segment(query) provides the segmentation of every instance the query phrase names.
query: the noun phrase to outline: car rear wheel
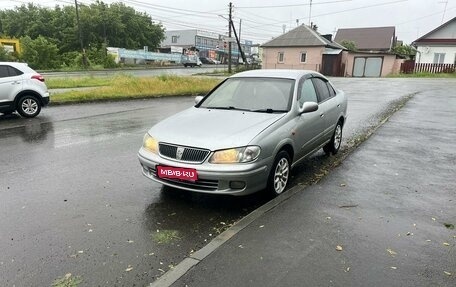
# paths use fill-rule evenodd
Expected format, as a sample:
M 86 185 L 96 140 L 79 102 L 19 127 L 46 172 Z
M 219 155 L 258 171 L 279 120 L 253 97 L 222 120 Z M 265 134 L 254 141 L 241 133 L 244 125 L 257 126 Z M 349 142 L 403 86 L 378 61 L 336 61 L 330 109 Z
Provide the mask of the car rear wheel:
M 339 150 L 341 145 L 342 139 L 342 123 L 339 121 L 337 124 L 331 139 L 330 142 L 323 147 L 324 152 L 329 155 L 331 152 L 334 156 Z
M 274 196 L 277 196 L 284 192 L 289 179 L 290 173 L 290 157 L 286 151 L 280 151 L 276 157 L 269 176 L 267 189 L 270 194 Z
M 17 110 L 21 116 L 29 118 L 35 117 L 36 116 L 40 113 L 41 109 L 41 104 L 37 98 L 35 96 L 31 95 L 28 95 L 21 97 L 17 104 Z

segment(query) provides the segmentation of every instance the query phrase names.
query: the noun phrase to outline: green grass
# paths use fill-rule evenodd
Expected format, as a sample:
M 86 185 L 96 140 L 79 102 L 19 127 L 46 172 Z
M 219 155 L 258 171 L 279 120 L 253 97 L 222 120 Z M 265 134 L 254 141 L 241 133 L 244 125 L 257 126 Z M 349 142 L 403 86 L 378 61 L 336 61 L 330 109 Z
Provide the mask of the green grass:
M 456 78 L 456 72 L 454 73 L 435 73 L 422 72 L 418 73 L 414 73 L 408 74 L 403 73 L 397 74 L 391 74 L 387 76 L 390 78 Z
M 99 101 L 108 100 L 119 100 L 169 96 L 189 96 L 202 95 L 208 92 L 213 88 L 221 81 L 220 79 L 196 77 L 188 77 L 169 75 L 164 75 L 156 77 L 138 77 L 124 75 L 106 79 L 94 78 L 94 82 L 101 85 L 89 90 L 76 90 L 55 94 L 51 98 L 51 103 L 56 104 Z
M 116 79 L 113 77 L 110 78 L 106 77 L 73 77 L 69 78 L 50 78 L 46 79 L 45 83 L 49 89 L 71 88 L 88 87 L 94 87 L 105 86 L 110 84 Z
M 153 234 L 153 240 L 158 243 L 161 244 L 168 244 L 180 239 L 179 234 L 180 233 L 176 230 L 161 230 L 158 232 Z
M 82 280 L 78 275 L 77 277 L 71 275 L 73 274 L 69 273 L 67 274 L 61 278 L 57 279 L 53 282 L 52 287 L 77 287 L 82 281 Z

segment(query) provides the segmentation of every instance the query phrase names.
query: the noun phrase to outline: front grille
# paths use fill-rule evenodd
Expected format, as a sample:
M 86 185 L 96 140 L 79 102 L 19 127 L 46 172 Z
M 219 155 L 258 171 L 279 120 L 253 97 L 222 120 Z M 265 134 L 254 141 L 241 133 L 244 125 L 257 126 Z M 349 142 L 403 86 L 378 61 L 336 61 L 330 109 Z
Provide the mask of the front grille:
M 202 163 L 206 159 L 210 152 L 209 150 L 200 149 L 196 148 L 181 146 L 174 145 L 163 143 L 159 143 L 159 152 L 161 156 L 175 160 L 184 162 L 195 163 Z

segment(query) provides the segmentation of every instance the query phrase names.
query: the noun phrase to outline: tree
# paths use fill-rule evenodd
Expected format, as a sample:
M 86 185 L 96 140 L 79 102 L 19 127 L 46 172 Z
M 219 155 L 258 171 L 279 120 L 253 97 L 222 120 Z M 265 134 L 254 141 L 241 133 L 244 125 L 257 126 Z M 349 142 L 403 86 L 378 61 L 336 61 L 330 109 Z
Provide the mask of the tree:
M 28 36 L 25 36 L 20 39 L 22 47 L 22 59 L 28 63 L 32 68 L 39 69 L 51 69 L 59 67 L 58 56 L 59 51 L 56 44 L 52 43 L 42 36 L 40 36 L 33 40 Z
M 397 45 L 391 50 L 395 53 L 399 55 L 410 59 L 415 57 L 414 56 L 416 55 L 416 51 L 412 46 L 408 45 Z
M 346 48 L 350 51 L 354 51 L 354 52 L 358 51 L 356 44 L 354 41 L 343 40 L 340 44 Z
M 17 38 L 23 38 L 26 43 L 22 43 L 26 49 L 23 56 L 30 64 L 39 69 L 66 66 L 73 61 L 68 57 L 78 55 L 72 52 L 82 53 L 76 21 L 76 11 L 74 5 L 56 6 L 52 8 L 47 8 L 30 4 L 24 4 L 13 9 L 0 10 L 0 35 Z M 97 0 L 88 5 L 80 3 L 80 24 L 84 49 L 88 51 L 92 49 L 103 50 L 108 46 L 132 49 L 141 49 L 146 45 L 151 50 L 157 49 L 164 38 L 164 29 L 161 24 L 154 23 L 149 15 L 138 11 L 121 3 L 106 4 Z M 111 57 L 97 57 L 96 62 L 102 62 L 104 66 L 113 66 Z
M 0 45 L 0 61 L 11 61 L 13 57 L 9 54 L 7 50 L 4 49 L 4 47 Z

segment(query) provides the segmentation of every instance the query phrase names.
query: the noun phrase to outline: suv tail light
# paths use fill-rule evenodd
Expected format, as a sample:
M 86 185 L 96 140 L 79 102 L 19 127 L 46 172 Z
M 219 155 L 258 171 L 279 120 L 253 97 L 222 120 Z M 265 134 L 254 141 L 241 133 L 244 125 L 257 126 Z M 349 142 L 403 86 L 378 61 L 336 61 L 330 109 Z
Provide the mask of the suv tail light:
M 45 81 L 44 77 L 42 75 L 38 74 L 34 75 L 30 78 L 32 79 L 35 79 L 40 81 L 43 82 Z

